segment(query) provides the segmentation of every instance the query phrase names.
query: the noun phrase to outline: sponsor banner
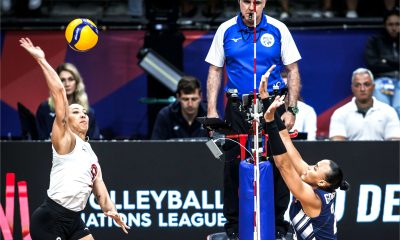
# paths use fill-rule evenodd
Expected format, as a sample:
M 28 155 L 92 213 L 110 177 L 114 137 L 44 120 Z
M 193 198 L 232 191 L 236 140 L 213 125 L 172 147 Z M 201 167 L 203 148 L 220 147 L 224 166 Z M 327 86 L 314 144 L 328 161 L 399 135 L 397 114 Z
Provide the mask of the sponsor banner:
M 81 215 L 96 239 L 205 239 L 208 234 L 222 231 L 225 220 L 222 213 L 223 203 L 222 183 L 223 179 L 223 162 L 214 159 L 204 142 L 161 142 L 143 141 L 141 142 L 93 142 L 92 146 L 98 157 L 102 168 L 104 181 L 118 210 L 131 228 L 129 235 L 125 235 L 114 222 L 103 214 L 93 195 L 89 199 L 85 210 Z M 335 207 L 335 211 L 338 221 L 338 239 L 399 239 L 400 207 L 399 160 L 400 142 L 299 142 L 295 143 L 303 157 L 310 164 L 326 158 L 334 160 L 341 165 L 346 178 L 352 186 L 348 192 L 338 191 Z M 11 234 L 15 239 L 29 239 L 29 216 L 43 201 L 48 187 L 51 164 L 51 144 L 47 142 L 1 142 L 1 159 L 0 166 L 1 172 L 0 187 L 1 205 L 0 212 L 1 236 L 7 240 Z

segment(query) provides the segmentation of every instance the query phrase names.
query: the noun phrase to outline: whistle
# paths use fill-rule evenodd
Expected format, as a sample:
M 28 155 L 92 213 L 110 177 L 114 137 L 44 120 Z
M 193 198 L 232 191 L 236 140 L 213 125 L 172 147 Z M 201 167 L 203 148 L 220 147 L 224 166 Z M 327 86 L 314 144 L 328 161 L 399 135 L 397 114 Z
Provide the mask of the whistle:
M 249 14 L 249 15 L 248 19 L 251 20 L 252 20 L 253 16 L 253 14 Z

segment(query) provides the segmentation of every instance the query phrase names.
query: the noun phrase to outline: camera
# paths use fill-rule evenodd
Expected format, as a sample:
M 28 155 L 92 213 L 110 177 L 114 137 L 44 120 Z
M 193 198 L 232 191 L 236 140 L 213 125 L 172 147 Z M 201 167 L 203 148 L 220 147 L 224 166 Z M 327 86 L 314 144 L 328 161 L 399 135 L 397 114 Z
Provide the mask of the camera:
M 251 131 L 254 111 L 254 93 L 252 92 L 245 94 L 242 95 L 242 99 L 239 98 L 239 95 L 237 89 L 228 89 L 226 93 L 226 95 L 231 102 L 238 111 L 247 125 L 250 127 L 249 131 Z M 258 109 L 256 109 L 257 114 L 258 113 L 262 113 L 263 109 L 262 104 L 258 104 Z M 261 98 L 260 100 L 259 94 L 256 94 L 256 98 L 257 98 L 259 103 L 261 103 Z M 260 117 L 260 121 L 262 122 L 263 121 L 262 117 Z
M 238 90 L 236 89 L 228 89 L 226 92 L 226 94 L 227 98 L 233 100 L 231 101 L 235 103 L 238 102 L 239 100 Z

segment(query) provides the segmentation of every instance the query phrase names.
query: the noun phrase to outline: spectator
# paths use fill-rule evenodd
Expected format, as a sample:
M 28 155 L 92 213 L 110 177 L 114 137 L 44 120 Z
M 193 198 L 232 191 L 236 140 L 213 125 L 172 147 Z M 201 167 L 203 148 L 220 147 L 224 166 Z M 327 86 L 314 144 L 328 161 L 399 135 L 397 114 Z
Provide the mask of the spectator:
M 217 96 L 221 85 L 223 70 L 225 64 L 228 80 L 224 90 L 237 89 L 239 100 L 243 94 L 253 92 L 254 67 L 253 69 L 254 54 L 254 2 L 249 0 L 239 0 L 240 11 L 238 15 L 226 21 L 220 25 L 215 35 L 205 61 L 210 64 L 207 83 L 208 117 L 218 117 L 217 106 Z M 272 72 L 267 87 L 269 92 L 273 92 L 273 86 L 277 86 L 279 94 L 288 89 L 289 93 L 289 103 L 288 112 L 283 105 L 278 111 L 288 129 L 293 127 L 297 110 L 297 101 L 300 88 L 300 79 L 297 62 L 301 57 L 289 30 L 283 23 L 269 16 L 262 14 L 266 4 L 266 0 L 256 1 L 256 14 L 257 48 L 257 85 L 261 78 L 271 66 L 276 65 L 276 70 Z M 228 141 L 223 147 L 225 159 L 224 174 L 224 215 L 227 220 L 225 229 L 229 239 L 238 239 L 238 231 L 239 201 L 238 197 L 239 179 L 238 174 L 240 159 L 240 147 Z M 284 221 L 284 213 L 287 208 L 290 196 L 287 188 L 276 167 L 274 171 L 275 216 L 276 234 L 277 238 L 284 238 L 288 229 L 288 223 Z M 238 108 L 236 102 L 233 98 L 229 98 L 225 111 L 225 120 L 230 123 L 235 132 L 247 134 L 250 128 L 245 118 Z M 282 67 L 288 70 L 288 82 L 287 87 L 280 75 Z
M 22 9 L 24 13 L 27 13 L 33 11 L 39 11 L 42 4 L 42 0 L 37 0 L 19 1 L 5 0 L 1 0 L 0 5 L 1 3 L 1 12 L 4 13 L 8 13 L 14 10 L 17 11 L 21 11 Z
M 77 68 L 73 64 L 69 63 L 63 63 L 56 68 L 56 71 L 62 82 L 66 90 L 67 97 L 69 105 L 75 103 L 82 105 L 85 109 L 89 109 L 87 113 L 89 117 L 89 129 L 86 135 L 91 139 L 101 139 L 100 132 L 96 124 L 95 115 L 93 110 L 89 106 L 88 98 L 85 90 L 85 86 L 82 78 Z M 50 139 L 53 124 L 55 117 L 54 104 L 54 100 L 51 95 L 47 100 L 41 103 L 37 110 L 36 115 L 36 122 L 38 130 L 39 138 L 41 140 L 45 140 Z
M 400 118 L 400 85 L 399 68 L 400 64 L 399 57 L 399 44 L 400 24 L 399 9 L 394 9 L 386 14 L 384 18 L 384 29 L 381 33 L 370 38 L 365 49 L 365 57 L 367 65 L 376 77 L 374 95 L 377 99 L 392 106 L 397 112 L 398 117 Z
M 296 119 L 295 124 L 291 130 L 292 131 L 296 130 L 300 133 L 306 133 L 307 135 L 307 140 L 316 140 L 317 124 L 317 115 L 313 107 L 303 102 L 301 96 L 297 102 L 298 112 L 296 116 Z
M 354 95 L 352 101 L 337 109 L 333 114 L 331 118 L 329 135 L 331 140 L 400 140 L 400 122 L 393 108 L 386 104 L 379 101 L 374 97 L 372 96 L 375 86 L 372 73 L 368 69 L 360 68 L 354 71 L 352 75 L 352 83 L 351 88 Z
M 196 4 L 191 0 L 180 0 L 181 16 L 184 17 L 190 18 L 195 16 L 197 14 L 198 10 L 198 8 Z
M 201 12 L 204 17 L 213 18 L 215 18 L 219 16 L 222 12 L 223 6 L 222 7 L 223 3 L 221 0 L 206 0 L 202 10 Z M 199 4 L 192 0 L 180 0 L 181 8 L 181 16 L 189 18 L 194 17 L 198 14 L 199 10 L 198 5 Z
M 197 78 L 190 76 L 185 76 L 179 81 L 176 95 L 177 101 L 161 109 L 157 116 L 152 134 L 151 139 L 156 140 L 162 140 L 178 138 L 191 138 L 206 137 L 208 136 L 207 131 L 203 128 L 201 123 L 196 120 L 196 117 L 201 117 L 206 116 L 206 108 L 201 103 L 201 87 L 200 82 Z
M 206 17 L 215 18 L 221 15 L 223 8 L 223 4 L 222 0 L 207 0 L 205 8 L 202 12 L 202 15 Z
M 396 4 L 396 0 L 384 0 L 384 4 L 386 11 L 390 11 L 394 9 L 397 5 L 397 9 L 399 4 L 398 0 Z M 396 10 L 399 11 L 399 9 Z
M 324 17 L 328 18 L 332 18 L 334 16 L 332 11 L 331 10 L 331 0 L 323 0 L 322 3 L 323 1 L 322 11 L 317 11 L 313 12 L 312 17 L 317 18 Z M 282 20 L 287 18 L 290 17 L 289 4 L 289 0 L 281 0 L 281 6 L 283 11 L 280 16 L 280 20 L 281 18 Z
M 346 15 L 344 15 L 348 18 L 357 18 L 358 16 L 357 7 L 358 9 L 358 0 L 346 0 L 347 10 Z M 398 3 L 394 0 L 384 0 L 383 2 L 383 6 L 381 5 L 385 10 L 385 11 L 389 11 L 395 7 L 397 3 L 398 6 Z M 367 8 L 366 13 L 364 14 L 368 15 L 375 10 L 371 9 L 371 4 L 366 1 L 364 2 L 361 1 L 361 3 L 365 3 L 365 8 Z M 382 3 L 382 1 L 379 2 Z M 379 8 L 381 8 L 380 5 Z
M 332 11 L 332 0 L 323 0 L 322 3 L 322 7 L 321 11 L 317 11 L 313 12 L 311 16 L 314 18 L 322 18 L 320 17 L 330 18 L 334 17 L 334 13 Z M 346 15 L 344 15 L 348 18 L 356 18 L 358 17 L 357 10 L 358 0 L 346 0 L 346 8 L 347 6 Z M 289 0 L 281 0 L 281 6 L 283 11 L 280 16 L 281 20 L 289 17 L 290 16 L 289 9 Z M 385 0 L 388 2 L 394 0 Z

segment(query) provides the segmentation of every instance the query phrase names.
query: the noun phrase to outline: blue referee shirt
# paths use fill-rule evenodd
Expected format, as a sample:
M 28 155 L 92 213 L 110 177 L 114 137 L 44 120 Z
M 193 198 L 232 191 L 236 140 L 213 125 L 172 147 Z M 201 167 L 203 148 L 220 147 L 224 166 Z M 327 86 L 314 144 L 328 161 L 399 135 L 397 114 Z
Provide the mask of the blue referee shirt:
M 217 30 L 205 61 L 218 67 L 223 67 L 225 63 L 228 77 L 228 81 L 225 87 L 225 91 L 230 88 L 237 89 L 240 95 L 253 92 L 254 86 L 254 35 L 253 28 L 247 26 L 243 23 L 240 12 L 237 16 L 221 24 Z M 261 77 L 274 63 L 277 66 L 270 76 L 268 83 L 268 91 L 272 91 L 273 85 L 277 85 L 281 90 L 285 85 L 280 75 L 281 70 L 284 66 L 298 61 L 301 57 L 293 39 L 287 27 L 281 22 L 265 14 L 261 21 L 256 28 L 257 33 L 256 58 L 257 65 L 256 90 L 258 88 Z

